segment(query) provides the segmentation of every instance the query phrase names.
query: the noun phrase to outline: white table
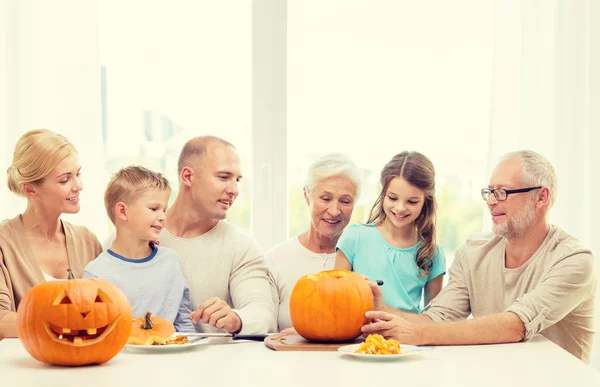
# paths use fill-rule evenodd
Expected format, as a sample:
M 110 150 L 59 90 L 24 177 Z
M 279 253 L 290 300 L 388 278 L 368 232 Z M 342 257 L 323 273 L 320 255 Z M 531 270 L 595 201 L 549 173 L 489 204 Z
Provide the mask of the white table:
M 394 361 L 370 361 L 344 356 L 336 352 L 278 352 L 268 349 L 263 343 L 231 341 L 227 339 L 213 339 L 210 344 L 198 346 L 185 352 L 157 354 L 142 354 L 123 351 L 105 365 L 71 368 L 50 366 L 40 363 L 29 356 L 17 338 L 0 340 L 0 386 L 48 386 L 73 387 L 87 386 L 136 387 L 159 386 L 177 387 L 188 386 L 210 387 L 225 386 L 329 386 L 416 387 L 427 386 L 494 387 L 523 386 L 529 387 L 572 386 L 585 387 L 600 386 L 600 373 L 572 356 L 548 340 L 540 336 L 527 343 L 498 345 L 441 347 L 414 356 L 401 358 Z

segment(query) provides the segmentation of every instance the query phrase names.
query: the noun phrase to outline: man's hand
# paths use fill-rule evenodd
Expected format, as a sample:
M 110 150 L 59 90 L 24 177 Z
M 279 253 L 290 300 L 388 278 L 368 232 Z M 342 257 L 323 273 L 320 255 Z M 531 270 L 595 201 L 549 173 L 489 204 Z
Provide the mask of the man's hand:
M 242 327 L 242 322 L 240 318 L 229 306 L 226 302 L 217 297 L 212 297 L 198 306 L 197 310 L 191 313 L 190 315 L 194 324 L 201 322 L 219 328 L 223 329 L 230 333 L 238 333 Z
M 393 314 L 381 311 L 370 311 L 365 314 L 365 317 L 373 319 L 373 323 L 362 326 L 361 330 L 365 337 L 371 334 L 379 334 L 387 338 L 392 338 L 397 339 L 401 344 L 418 345 L 426 344 L 423 339 L 423 330 L 426 326 L 415 324 L 400 317 Z

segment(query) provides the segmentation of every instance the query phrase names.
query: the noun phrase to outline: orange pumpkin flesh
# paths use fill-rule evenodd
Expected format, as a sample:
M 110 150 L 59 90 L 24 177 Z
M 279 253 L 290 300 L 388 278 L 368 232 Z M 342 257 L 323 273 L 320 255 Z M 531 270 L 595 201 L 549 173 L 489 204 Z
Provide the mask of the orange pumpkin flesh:
M 130 337 L 128 341 L 129 344 L 146 345 L 161 344 L 165 344 L 167 339 L 170 339 L 175 332 L 175 328 L 171 322 L 160 317 L 155 316 L 151 316 L 151 312 L 147 312 L 144 317 L 135 318 L 133 321 L 133 325 Z
M 128 300 L 121 290 L 107 281 L 95 278 L 88 279 L 70 279 L 66 281 L 53 281 L 40 284 L 30 289 L 21 301 L 17 311 L 17 330 L 19 338 L 30 355 L 39 361 L 51 364 L 72 366 L 104 363 L 116 355 L 126 343 L 131 329 L 132 311 Z
M 331 270 L 313 274 L 305 275 L 298 280 L 292 291 L 290 299 L 290 315 L 292 323 L 299 335 L 308 340 L 314 341 L 339 342 L 353 340 L 361 334 L 360 327 L 370 322 L 365 316 L 365 312 L 374 309 L 373 297 L 370 287 L 363 277 L 355 273 L 344 270 Z

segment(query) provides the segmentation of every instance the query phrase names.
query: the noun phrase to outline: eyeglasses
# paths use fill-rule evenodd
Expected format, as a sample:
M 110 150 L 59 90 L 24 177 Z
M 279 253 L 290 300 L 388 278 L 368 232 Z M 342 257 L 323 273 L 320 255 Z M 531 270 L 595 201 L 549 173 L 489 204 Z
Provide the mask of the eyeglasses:
M 524 188 L 520 189 L 508 190 L 501 188 L 496 189 L 484 188 L 481 190 L 481 194 L 484 201 L 487 201 L 491 192 L 497 200 L 500 201 L 505 201 L 509 194 L 529 192 L 535 189 L 543 188 L 541 186 L 537 186 L 535 187 Z

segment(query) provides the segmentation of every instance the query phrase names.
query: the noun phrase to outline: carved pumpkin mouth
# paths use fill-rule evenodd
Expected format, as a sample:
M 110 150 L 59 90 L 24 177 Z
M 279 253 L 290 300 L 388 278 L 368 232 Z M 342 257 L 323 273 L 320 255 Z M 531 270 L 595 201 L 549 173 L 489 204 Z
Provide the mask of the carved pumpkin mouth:
M 46 321 L 43 322 L 46 331 L 53 340 L 62 344 L 74 346 L 88 346 L 101 341 L 113 330 L 119 320 L 119 316 L 118 315 L 111 324 L 96 328 L 90 328 L 82 330 L 74 330 L 57 326 Z

